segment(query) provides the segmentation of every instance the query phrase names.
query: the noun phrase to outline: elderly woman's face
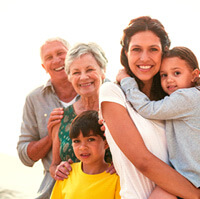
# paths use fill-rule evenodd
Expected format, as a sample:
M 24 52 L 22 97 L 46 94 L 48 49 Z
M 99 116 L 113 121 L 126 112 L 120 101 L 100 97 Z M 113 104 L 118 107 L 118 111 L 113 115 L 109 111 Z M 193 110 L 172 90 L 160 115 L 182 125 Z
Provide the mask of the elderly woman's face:
M 160 40 L 160 38 L 151 31 L 141 31 L 143 32 L 139 32 L 132 36 L 129 45 L 128 52 L 126 52 L 126 54 L 131 71 L 135 74 L 137 78 L 144 82 L 151 82 L 155 74 L 157 74 L 160 68 L 162 55 L 162 46 Z
M 77 93 L 81 95 L 90 96 L 94 94 L 98 94 L 100 86 L 101 86 L 103 78 L 104 80 L 105 78 L 105 77 L 104 73 L 95 59 L 91 54 L 86 54 L 82 55 L 78 58 L 74 60 L 69 69 L 70 70 L 69 75 L 69 79 Z

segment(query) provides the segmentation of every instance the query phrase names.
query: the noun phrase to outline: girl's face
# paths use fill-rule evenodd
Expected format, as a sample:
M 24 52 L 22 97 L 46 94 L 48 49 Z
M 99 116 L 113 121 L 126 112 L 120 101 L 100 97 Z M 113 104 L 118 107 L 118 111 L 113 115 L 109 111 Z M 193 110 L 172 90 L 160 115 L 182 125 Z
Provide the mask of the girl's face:
M 193 70 L 189 67 L 185 61 L 177 57 L 172 57 L 170 58 L 165 58 L 163 59 L 160 71 L 161 81 L 161 85 L 164 91 L 169 95 L 178 89 L 185 88 L 189 88 L 195 85 L 193 82 L 196 76 L 197 78 L 199 74 L 199 70 L 197 69 Z
M 151 85 L 154 75 L 156 75 L 157 74 L 160 68 L 162 55 L 162 46 L 159 37 L 155 35 L 152 31 L 141 31 L 143 32 L 139 32 L 132 36 L 129 45 L 128 50 L 126 54 L 128 61 L 129 66 L 131 70 L 135 75 L 138 79 L 140 79 L 144 84 L 146 83 L 150 83 Z
M 70 80 L 75 90 L 78 94 L 86 96 L 90 96 L 96 94 L 98 94 L 100 86 L 101 86 L 102 82 L 102 81 L 105 77 L 105 75 L 104 73 L 95 59 L 91 54 L 85 54 L 83 55 L 82 55 L 78 58 L 74 60 L 72 64 L 70 66 L 69 80 Z

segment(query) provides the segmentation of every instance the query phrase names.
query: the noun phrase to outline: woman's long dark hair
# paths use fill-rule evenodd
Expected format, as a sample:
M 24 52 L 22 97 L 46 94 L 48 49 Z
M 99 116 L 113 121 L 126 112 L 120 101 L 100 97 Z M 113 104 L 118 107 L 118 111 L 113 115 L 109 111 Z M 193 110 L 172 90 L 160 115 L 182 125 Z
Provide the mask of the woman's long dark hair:
M 163 25 L 156 19 L 151 19 L 153 18 L 146 16 L 144 16 L 131 20 L 127 28 L 124 29 L 122 38 L 120 42 L 122 46 L 120 59 L 121 63 L 125 68 L 128 74 L 136 79 L 140 89 L 144 86 L 143 82 L 136 77 L 132 72 L 129 66 L 127 57 L 125 53 L 126 52 L 128 51 L 129 44 L 132 36 L 137 33 L 143 31 L 151 31 L 160 38 L 160 40 L 162 47 L 162 53 L 165 54 L 168 50 L 170 46 L 171 43 L 167 33 L 166 32 Z M 151 97 L 150 95 L 151 100 L 158 100 L 163 98 L 166 94 L 163 90 L 161 86 L 159 73 L 158 73 L 154 76 L 151 91 Z

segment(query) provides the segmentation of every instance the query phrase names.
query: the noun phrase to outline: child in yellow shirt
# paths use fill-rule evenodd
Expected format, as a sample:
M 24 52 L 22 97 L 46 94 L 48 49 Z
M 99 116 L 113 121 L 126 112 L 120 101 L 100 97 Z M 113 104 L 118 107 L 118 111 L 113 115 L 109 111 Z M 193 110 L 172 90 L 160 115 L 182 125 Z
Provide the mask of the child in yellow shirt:
M 101 127 L 98 123 L 98 112 L 93 110 L 89 111 L 86 111 L 77 116 L 73 121 L 70 127 L 69 135 L 72 140 L 72 144 L 74 152 L 76 156 L 81 162 L 71 164 L 72 170 L 68 178 L 61 181 L 56 181 L 56 182 L 51 195 L 51 199 L 73 199 L 77 198 L 86 199 L 119 199 L 121 198 L 119 194 L 120 189 L 119 178 L 117 174 L 111 174 L 106 172 L 106 170 L 110 165 L 104 161 L 105 150 L 108 148 L 108 145 L 105 138 L 104 133 L 100 128 Z

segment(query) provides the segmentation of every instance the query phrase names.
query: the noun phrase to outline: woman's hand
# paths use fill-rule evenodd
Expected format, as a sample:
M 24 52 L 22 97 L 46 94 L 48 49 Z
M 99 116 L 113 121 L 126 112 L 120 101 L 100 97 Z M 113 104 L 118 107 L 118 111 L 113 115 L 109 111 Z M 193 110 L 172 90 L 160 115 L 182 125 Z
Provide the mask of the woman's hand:
M 116 172 L 115 168 L 113 164 L 110 164 L 112 165 L 108 167 L 106 171 L 108 173 L 112 174 L 116 173 Z
M 98 122 L 101 126 L 101 131 L 105 131 L 105 127 L 103 123 L 104 121 L 101 119 L 99 119 Z
M 74 163 L 73 162 L 70 158 L 68 161 L 62 161 L 56 168 L 54 178 L 56 180 L 63 180 L 67 178 L 69 177 L 67 176 L 71 173 L 70 172 L 72 169 L 70 164 Z
M 49 135 L 49 136 L 52 140 L 52 130 L 54 126 L 60 123 L 62 118 L 63 118 L 63 112 L 64 114 L 63 108 L 55 108 L 51 113 L 49 118 L 47 127 Z
M 130 77 L 127 73 L 125 69 L 120 69 L 118 72 L 117 77 L 116 75 L 116 80 L 119 84 L 121 80 L 127 77 Z

